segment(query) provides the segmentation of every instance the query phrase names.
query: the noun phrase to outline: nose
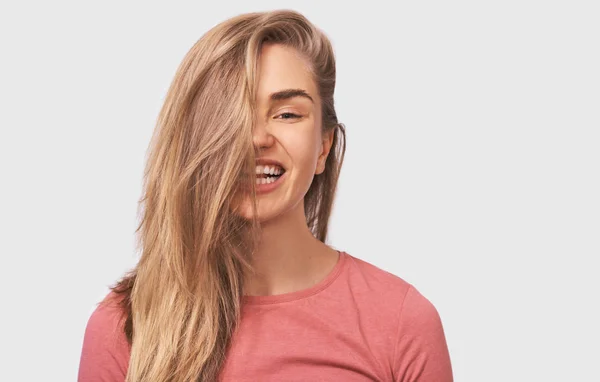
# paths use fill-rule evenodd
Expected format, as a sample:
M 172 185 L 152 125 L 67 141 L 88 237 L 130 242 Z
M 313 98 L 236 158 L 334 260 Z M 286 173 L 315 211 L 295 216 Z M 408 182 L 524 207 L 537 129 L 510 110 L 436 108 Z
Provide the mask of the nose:
M 274 137 L 269 130 L 267 125 L 263 123 L 258 123 L 254 126 L 253 133 L 253 143 L 256 149 L 260 150 L 266 148 L 271 147 L 274 143 L 275 140 Z

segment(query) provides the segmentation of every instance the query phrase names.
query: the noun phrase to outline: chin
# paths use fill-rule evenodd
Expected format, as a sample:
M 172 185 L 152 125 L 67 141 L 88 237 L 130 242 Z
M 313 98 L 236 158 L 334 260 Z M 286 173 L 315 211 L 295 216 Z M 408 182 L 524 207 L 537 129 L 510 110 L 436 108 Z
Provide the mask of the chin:
M 257 220 L 262 223 L 275 219 L 286 213 L 290 213 L 297 208 L 302 208 L 303 195 L 291 195 L 285 192 L 285 190 L 276 190 L 272 192 L 264 194 L 257 194 Z M 253 213 L 251 206 L 250 198 L 246 197 L 241 203 L 237 213 L 245 219 L 248 220 L 252 219 Z M 298 202 L 293 202 L 297 198 L 298 198 Z
M 274 219 L 282 214 L 283 210 L 274 206 L 261 206 L 260 200 L 258 203 L 257 216 L 257 220 L 262 223 Z M 250 202 L 246 201 L 240 207 L 237 211 L 238 214 L 247 220 L 253 219 L 253 213 Z

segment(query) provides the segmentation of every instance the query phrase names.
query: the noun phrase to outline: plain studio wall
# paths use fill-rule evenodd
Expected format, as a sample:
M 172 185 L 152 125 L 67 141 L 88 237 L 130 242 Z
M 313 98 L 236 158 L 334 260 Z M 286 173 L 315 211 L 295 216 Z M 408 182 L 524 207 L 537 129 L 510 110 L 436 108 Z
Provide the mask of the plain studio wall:
M 331 224 L 330 244 L 391 272 L 416 286 L 437 307 L 444 325 L 456 381 L 599 381 L 599 342 L 600 166 L 600 13 L 597 1 L 319 2 L 315 1 L 191 2 L 36 2 L 0 5 L 0 103 L 0 159 L 2 186 L 0 190 L 0 279 L 2 295 L 0 381 L 75 381 L 86 321 L 111 284 L 138 261 L 133 239 L 146 150 L 164 95 L 182 58 L 201 35 L 220 21 L 243 12 L 287 8 L 299 10 L 332 38 L 338 64 L 337 110 L 348 132 L 348 149 Z

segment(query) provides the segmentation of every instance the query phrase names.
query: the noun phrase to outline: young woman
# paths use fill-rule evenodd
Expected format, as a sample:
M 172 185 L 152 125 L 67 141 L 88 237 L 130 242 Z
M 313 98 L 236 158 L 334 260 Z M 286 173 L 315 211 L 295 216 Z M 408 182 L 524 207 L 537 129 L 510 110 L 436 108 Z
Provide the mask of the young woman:
M 328 222 L 345 150 L 345 128 L 338 120 L 334 106 L 335 62 L 332 47 L 326 36 L 303 16 L 292 10 L 239 15 L 214 27 L 195 44 L 184 59 L 167 94 L 151 144 L 144 181 L 143 212 L 138 232 L 142 255 L 137 266 L 116 284 L 92 314 L 87 324 L 79 368 L 79 382 L 105 381 L 152 382 L 175 381 L 452 381 L 451 365 L 441 321 L 436 308 L 412 286 L 401 278 L 325 244 Z

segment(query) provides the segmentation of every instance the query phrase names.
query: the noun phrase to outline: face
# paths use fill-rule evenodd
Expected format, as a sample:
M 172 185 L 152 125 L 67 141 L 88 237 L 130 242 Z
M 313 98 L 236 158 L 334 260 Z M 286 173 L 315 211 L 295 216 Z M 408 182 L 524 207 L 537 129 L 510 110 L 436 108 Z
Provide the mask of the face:
M 272 183 L 265 183 L 274 179 L 263 179 L 266 175 L 263 166 L 256 169 L 262 173 L 257 176 L 257 186 L 258 220 L 264 222 L 291 211 L 303 210 L 303 199 L 315 177 L 324 171 L 326 158 L 331 148 L 333 134 L 322 134 L 321 107 L 317 89 L 309 69 L 307 61 L 300 56 L 295 49 L 277 44 L 265 44 L 262 49 L 259 64 L 259 71 L 257 95 L 257 119 L 253 134 L 253 143 L 258 152 L 257 159 L 260 165 L 261 160 L 277 161 L 285 171 Z M 253 214 L 249 197 L 241 203 L 240 213 L 248 219 Z M 268 164 L 268 173 L 274 165 Z M 276 166 L 273 172 L 280 172 Z

